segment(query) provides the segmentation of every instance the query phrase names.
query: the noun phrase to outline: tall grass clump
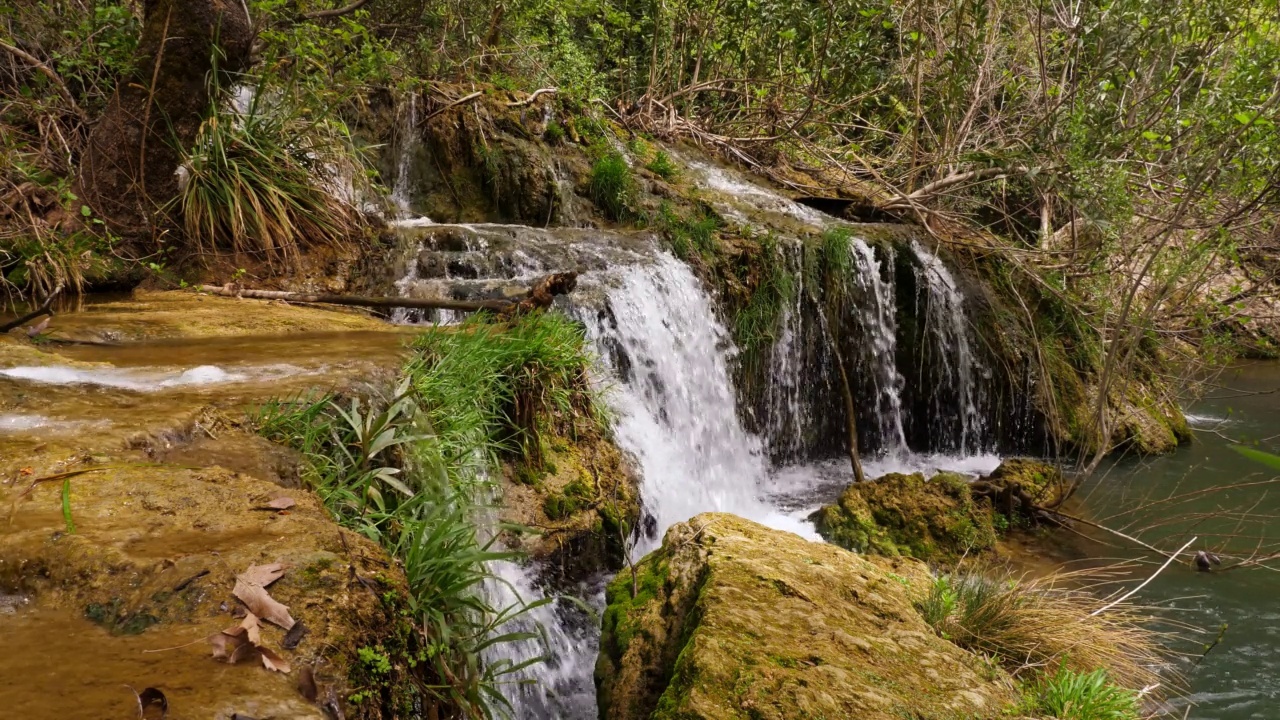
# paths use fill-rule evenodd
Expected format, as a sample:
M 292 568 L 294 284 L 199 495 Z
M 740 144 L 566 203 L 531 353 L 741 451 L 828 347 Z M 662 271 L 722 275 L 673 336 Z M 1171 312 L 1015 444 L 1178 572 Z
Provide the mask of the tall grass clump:
M 601 419 L 586 376 L 590 360 L 582 330 L 568 318 L 555 312 L 519 316 L 508 323 L 477 315 L 455 328 L 436 328 L 423 333 L 414 344 L 418 354 L 408 369 L 429 421 L 444 442 L 444 463 L 467 463 L 477 452 L 490 455 L 490 462 L 505 454 L 536 467 L 543 462 L 543 436 L 548 433 L 571 435 Z
M 787 307 L 794 303 L 798 291 L 795 273 L 789 265 L 787 256 L 774 238 L 767 238 L 762 242 L 760 255 L 761 267 L 758 280 L 746 304 L 736 315 L 733 325 L 735 340 L 740 348 L 749 353 L 772 344 L 776 340 L 781 327 L 781 321 Z
M 589 189 L 592 200 L 611 220 L 620 221 L 631 215 L 635 192 L 635 183 L 633 172 L 626 159 L 619 151 L 607 151 L 592 166 L 590 174 Z
M 690 260 L 698 256 L 706 259 L 713 255 L 718 248 L 718 232 L 722 225 L 721 218 L 710 208 L 702 206 L 686 217 L 674 210 L 669 203 L 663 202 L 657 214 L 657 225 L 670 245 L 674 254 L 682 260 Z
M 184 176 L 176 202 L 187 237 L 201 255 L 225 251 L 256 256 L 270 262 L 295 262 L 304 248 L 319 245 L 345 245 L 358 241 L 364 222 L 351 203 L 351 184 L 364 174 L 364 163 L 340 121 L 312 118 L 286 101 L 271 102 L 257 93 L 244 109 L 215 105 L 200 127 L 193 146 L 184 154 Z
M 1138 608 L 1122 604 L 1095 616 L 1090 614 L 1102 605 L 1090 592 L 1060 588 L 1061 578 L 1026 581 L 992 577 L 976 571 L 961 571 L 937 578 L 926 596 L 917 603 L 917 609 L 938 634 L 965 649 L 995 656 L 1015 677 L 1026 678 L 1045 668 L 1058 667 L 1081 674 L 1105 668 L 1116 685 L 1127 688 L 1142 688 L 1161 682 L 1156 668 L 1165 664 L 1161 633 L 1149 628 L 1150 618 Z

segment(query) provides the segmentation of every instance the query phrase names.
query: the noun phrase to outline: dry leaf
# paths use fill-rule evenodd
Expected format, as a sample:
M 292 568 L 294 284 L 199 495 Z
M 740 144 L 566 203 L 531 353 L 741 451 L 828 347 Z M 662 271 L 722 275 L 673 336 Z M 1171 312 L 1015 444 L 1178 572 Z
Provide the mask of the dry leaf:
M 279 497 L 267 503 L 266 507 L 277 510 L 286 510 L 296 505 L 296 503 L 291 497 Z
M 274 563 L 267 565 L 252 565 L 245 571 L 237 576 L 238 579 L 244 579 L 246 582 L 259 585 L 263 587 L 267 587 L 280 578 L 284 574 L 286 567 L 280 563 Z
M 291 669 L 289 662 L 269 649 L 264 647 L 259 647 L 258 649 L 261 656 L 263 665 L 269 670 L 285 673 L 289 673 Z
M 303 621 L 299 620 L 286 634 L 280 643 L 284 649 L 291 650 L 295 649 L 308 632 L 308 629 Z
M 261 585 L 246 580 L 244 575 L 238 576 L 232 593 L 244 603 L 251 613 L 286 630 L 291 629 L 296 621 L 289 614 L 288 607 L 274 600 Z
M 138 717 L 142 720 L 164 720 L 167 713 L 167 699 L 163 692 L 153 687 L 147 687 L 140 693 L 134 691 L 138 709 Z M 133 687 L 125 685 L 132 691 Z
M 228 631 L 223 631 L 210 636 L 208 640 L 213 647 L 213 658 L 222 659 L 234 663 L 233 657 L 243 646 L 252 646 L 243 630 L 238 626 Z
M 259 620 L 253 613 L 248 612 L 239 627 L 243 629 L 250 643 L 256 646 L 261 645 L 260 628 L 260 624 Z

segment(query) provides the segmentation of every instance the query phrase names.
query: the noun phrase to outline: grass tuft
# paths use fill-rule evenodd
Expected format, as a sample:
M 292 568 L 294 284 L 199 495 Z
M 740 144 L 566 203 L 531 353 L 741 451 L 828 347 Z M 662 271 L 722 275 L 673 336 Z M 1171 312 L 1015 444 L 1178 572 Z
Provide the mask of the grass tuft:
M 665 180 L 670 181 L 676 178 L 680 171 L 665 151 L 658 150 L 650 161 L 644 167 Z
M 1116 684 L 1128 688 L 1141 688 L 1161 682 L 1155 668 L 1166 664 L 1159 633 L 1148 628 L 1150 618 L 1134 607 L 1121 604 L 1097 616 L 1089 614 L 1099 606 L 1099 600 L 1086 591 L 1061 589 L 1061 576 L 1031 581 L 991 577 L 978 572 L 966 571 L 938 577 L 926 596 L 916 604 L 923 618 L 943 637 L 968 650 L 993 655 L 1016 677 L 1032 674 L 1043 668 L 1058 666 L 1073 672 L 1086 673 L 1105 667 Z
M 602 209 L 609 218 L 615 221 L 622 221 L 631 215 L 635 192 L 635 182 L 631 168 L 622 154 L 616 151 L 608 151 L 592 165 L 590 176 L 590 192 L 593 202 Z
M 243 113 L 216 106 L 201 126 L 193 146 L 183 157 L 186 176 L 176 201 L 186 234 L 202 255 L 227 251 L 254 255 L 270 261 L 295 262 L 304 248 L 319 245 L 341 245 L 357 241 L 364 225 L 360 215 L 343 196 L 351 194 L 347 186 L 362 175 L 365 168 L 342 123 L 325 119 L 311 119 L 284 106 L 263 107 L 263 102 L 255 98 Z
M 1024 711 L 1052 717 L 1058 720 L 1140 720 L 1140 702 L 1137 693 L 1117 686 L 1110 681 L 1107 672 L 1101 669 L 1086 673 L 1077 673 L 1060 667 L 1055 674 L 1042 680 L 1024 704 Z

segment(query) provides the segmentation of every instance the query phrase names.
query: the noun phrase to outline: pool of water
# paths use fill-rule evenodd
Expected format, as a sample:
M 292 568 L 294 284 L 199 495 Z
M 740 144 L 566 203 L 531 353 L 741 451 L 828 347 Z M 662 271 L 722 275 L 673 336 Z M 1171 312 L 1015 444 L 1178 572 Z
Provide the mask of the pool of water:
M 1172 454 L 1150 459 L 1121 458 L 1102 470 L 1082 491 L 1083 510 L 1091 517 L 1170 551 L 1196 537 L 1189 550 L 1209 550 L 1222 556 L 1222 565 L 1209 573 L 1196 572 L 1187 562 L 1170 566 L 1135 599 L 1160 606 L 1172 619 L 1203 631 L 1199 635 L 1189 634 L 1179 648 L 1193 656 L 1178 665 L 1189 679 L 1188 696 L 1174 701 L 1179 717 L 1190 703 L 1190 717 L 1202 720 L 1274 719 L 1280 716 L 1280 561 L 1266 563 L 1267 567 L 1231 567 L 1245 559 L 1280 552 L 1280 473 L 1231 449 L 1237 441 L 1280 455 L 1280 363 L 1255 363 L 1224 372 L 1206 396 L 1188 409 L 1188 418 L 1195 431 L 1194 442 Z M 1118 538 L 1103 538 L 1115 547 L 1095 546 L 1091 554 L 1133 558 L 1139 553 Z M 1150 575 L 1163 559 L 1152 555 L 1139 575 Z M 1211 644 L 1225 624 L 1220 643 L 1200 660 L 1205 644 Z

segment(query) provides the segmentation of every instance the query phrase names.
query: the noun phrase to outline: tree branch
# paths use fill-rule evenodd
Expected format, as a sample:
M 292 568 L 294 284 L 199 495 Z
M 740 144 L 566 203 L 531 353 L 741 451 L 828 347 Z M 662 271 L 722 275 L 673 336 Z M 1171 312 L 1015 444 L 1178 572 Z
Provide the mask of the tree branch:
M 88 123 L 88 116 L 79 106 L 65 83 L 55 71 L 37 58 L 18 48 L 0 40 L 0 47 L 17 57 L 25 61 L 52 81 L 61 95 L 82 122 Z
M 302 19 L 311 20 L 326 19 L 346 15 L 359 9 L 370 2 L 370 0 L 356 0 L 347 6 L 335 9 L 311 12 L 302 14 Z

